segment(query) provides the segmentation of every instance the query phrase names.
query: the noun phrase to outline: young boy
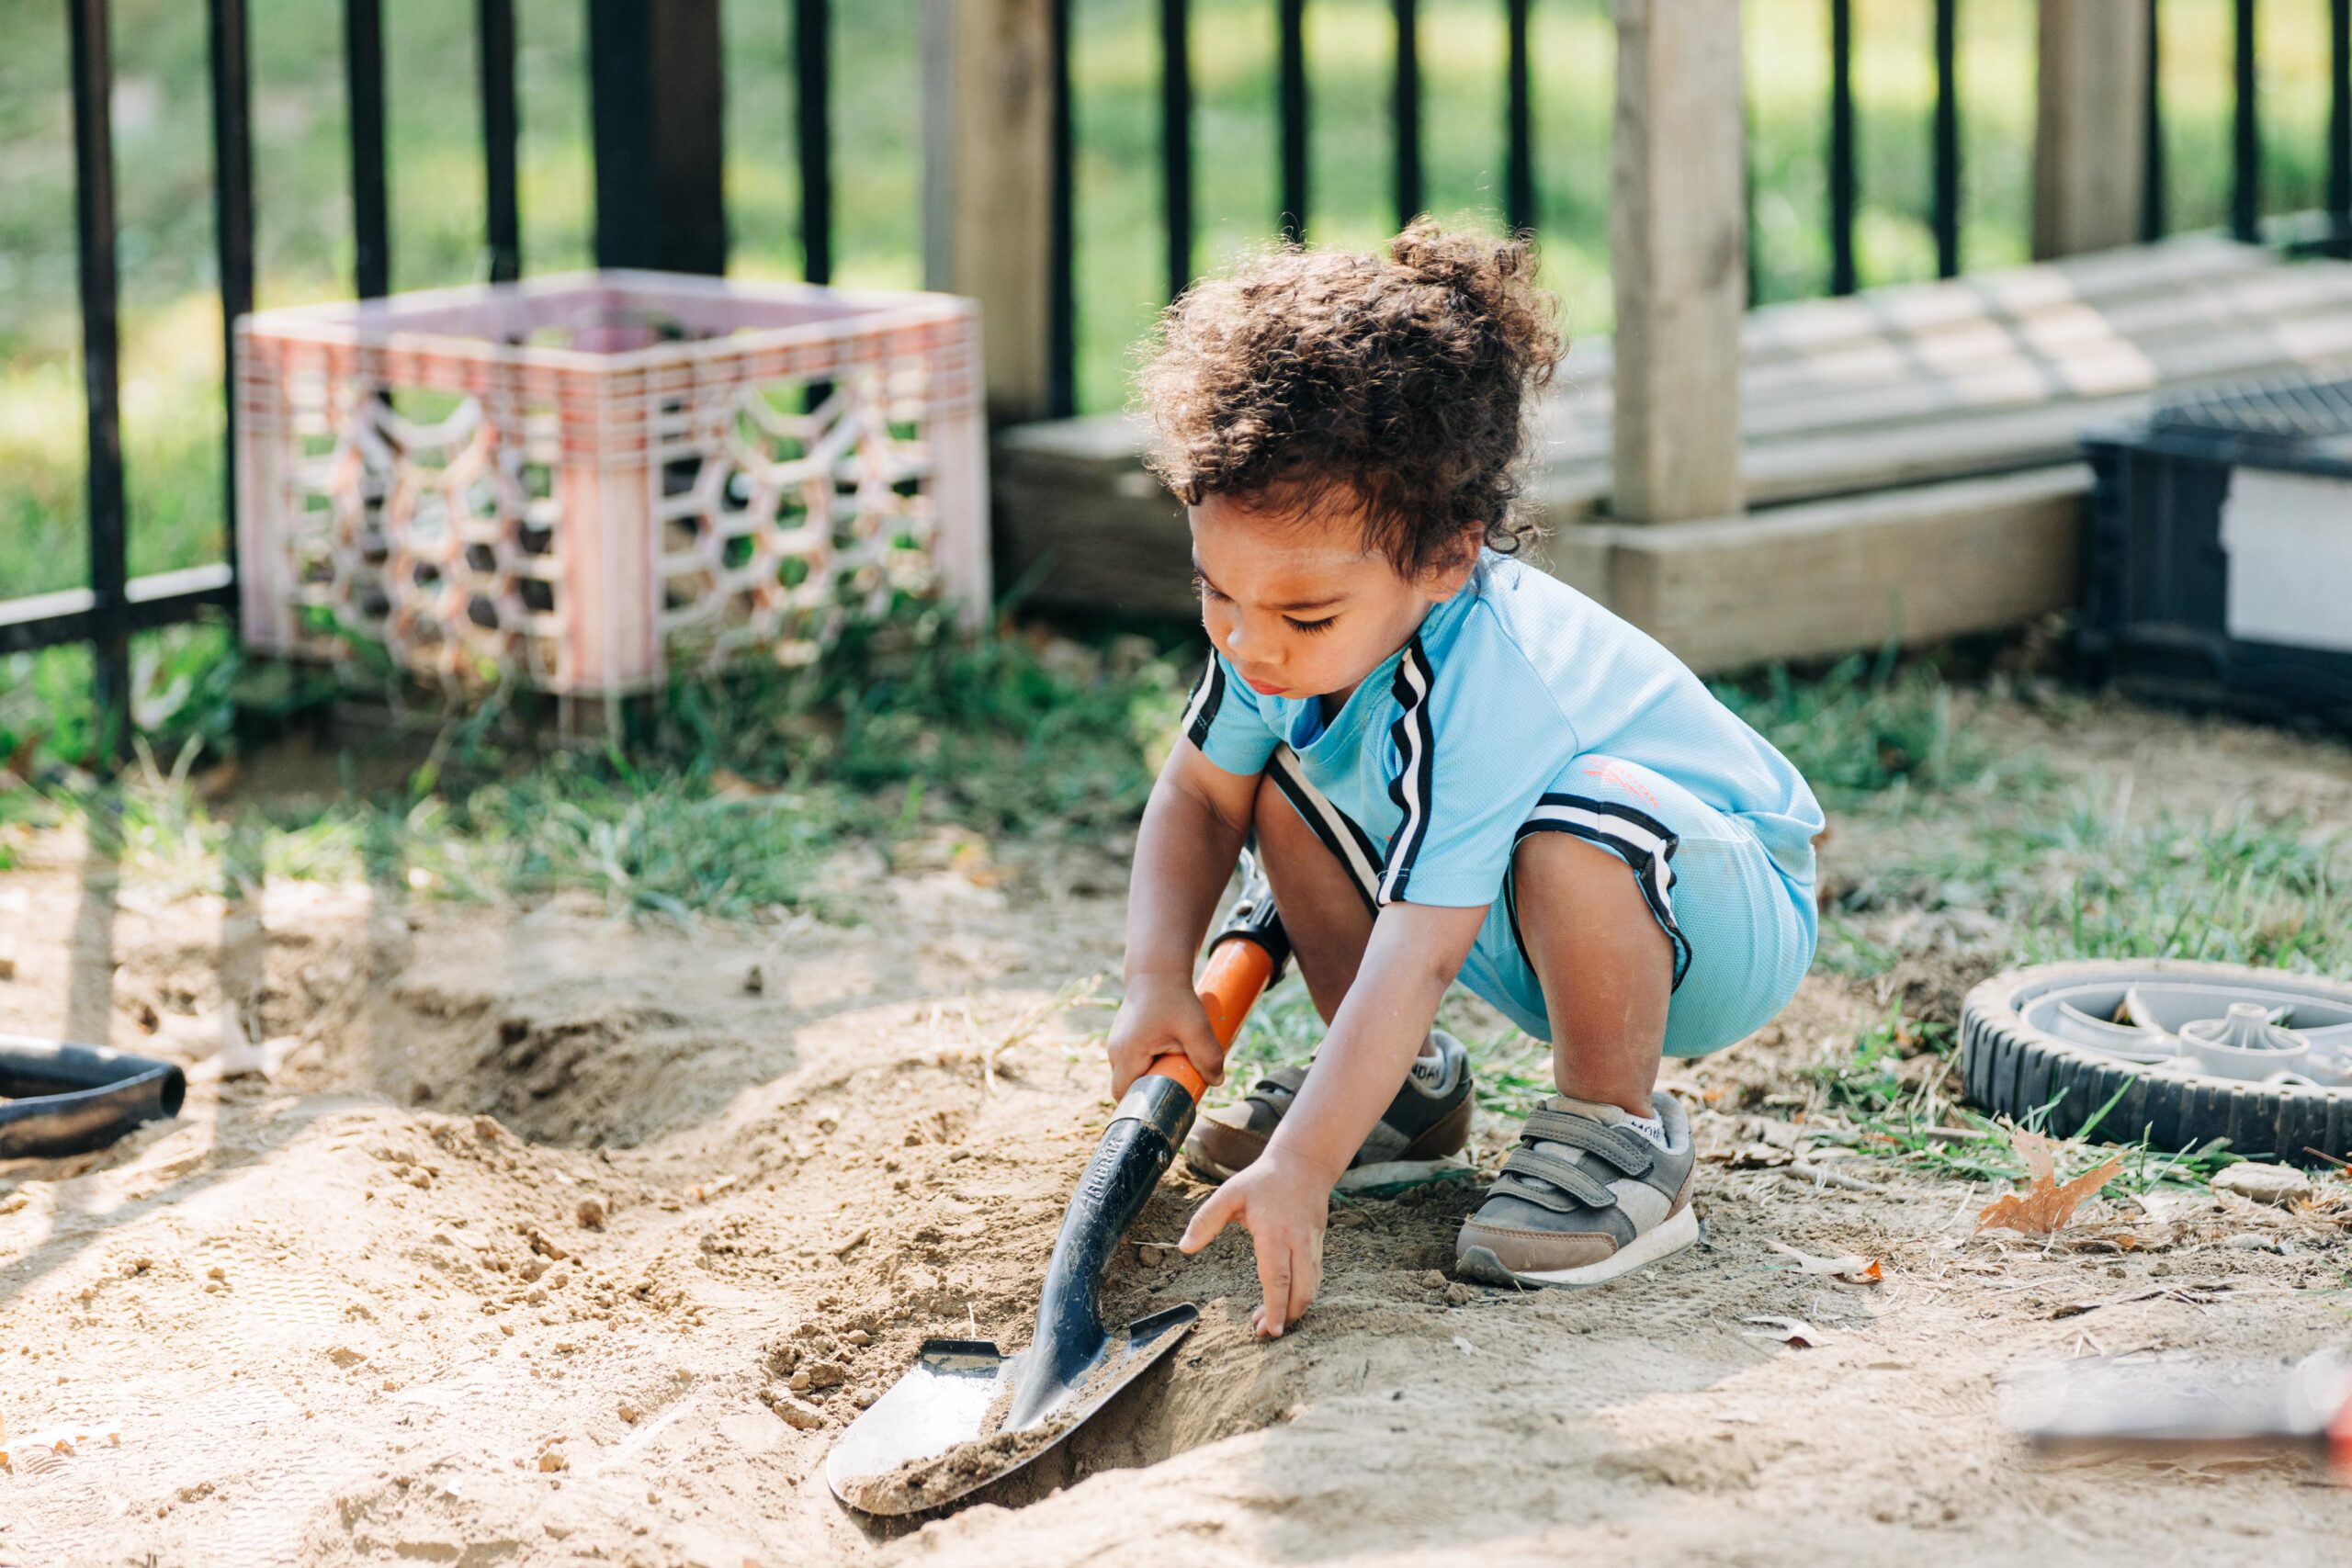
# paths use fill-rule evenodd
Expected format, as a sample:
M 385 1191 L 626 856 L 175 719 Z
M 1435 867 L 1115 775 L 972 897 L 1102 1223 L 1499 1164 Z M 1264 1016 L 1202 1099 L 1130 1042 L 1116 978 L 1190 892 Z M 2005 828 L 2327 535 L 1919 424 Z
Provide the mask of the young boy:
M 1689 1122 L 1673 1098 L 1654 1090 L 1663 1055 L 1697 1055 L 1731 1043 L 1766 1022 L 1793 994 L 1816 942 L 1812 842 L 1824 819 L 1803 778 L 1658 643 L 1511 554 L 1535 535 L 1513 505 L 1532 390 L 1549 379 L 1561 345 L 1527 245 L 1442 233 L 1423 220 L 1376 256 L 1290 250 L 1193 289 L 1170 310 L 1140 387 L 1157 432 L 1153 469 L 1187 506 L 1205 626 L 1214 650 L 1144 814 L 1132 875 L 1124 1001 L 1108 1037 L 1115 1093 L 1159 1055 L 1181 1051 L 1214 1083 L 1221 1058 L 1193 987 L 1193 960 L 1241 848 L 1252 836 L 1327 1037 L 1310 1066 L 1269 1074 L 1241 1104 L 1202 1118 L 1185 1153 L 1193 1168 L 1222 1182 L 1182 1239 L 1189 1253 L 1237 1220 L 1251 1231 L 1263 1292 L 1256 1329 L 1278 1336 L 1316 1296 L 1329 1197 L 1351 1171 L 1428 1169 L 1465 1145 L 1473 1089 L 1463 1046 L 1431 1026 L 1441 996 L 1455 978 L 1553 1048 L 1555 1085 L 1456 1242 L 1459 1272 L 1498 1284 L 1592 1285 L 1657 1259 L 1695 1240 Z

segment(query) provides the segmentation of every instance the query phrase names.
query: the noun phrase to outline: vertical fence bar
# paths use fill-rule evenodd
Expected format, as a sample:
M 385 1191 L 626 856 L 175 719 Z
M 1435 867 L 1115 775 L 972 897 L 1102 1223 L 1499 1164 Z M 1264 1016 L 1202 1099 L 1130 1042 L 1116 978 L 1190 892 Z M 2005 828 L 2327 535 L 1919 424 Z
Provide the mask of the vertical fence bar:
M 2261 152 L 2259 132 L 2256 62 L 2256 0 L 2233 0 L 2233 120 L 2232 228 L 2234 238 L 2250 244 L 2259 240 Z
M 1073 130 L 1070 50 L 1071 0 L 1049 0 L 1050 170 L 1047 300 L 1047 416 L 1067 417 L 1075 412 L 1076 335 Z
M 800 185 L 800 216 L 805 280 L 817 285 L 830 284 L 833 262 L 830 76 L 830 0 L 794 0 L 794 58 L 797 152 Z
M 86 502 L 90 583 L 93 595 L 94 698 L 102 759 L 118 760 L 128 752 L 131 720 L 125 589 L 127 575 L 126 511 L 119 402 L 119 326 L 108 9 L 107 0 L 69 0 L 69 15 L 76 181 L 76 226 L 87 434 Z
M 1308 102 L 1304 35 L 1306 0 L 1279 0 L 1278 110 L 1280 124 L 1282 230 L 1284 239 L 1295 242 L 1304 238 L 1307 218 L 1308 192 Z
M 2345 254 L 2352 245 L 2352 0 L 2330 0 L 2330 101 L 2325 203 L 2328 214 L 2329 237 L 2337 254 Z
M 234 351 L 235 321 L 253 309 L 254 294 L 248 33 L 244 0 L 209 0 L 209 58 L 214 149 L 214 212 L 217 263 L 223 333 L 224 444 L 223 483 L 224 557 L 233 577 L 237 568 L 239 400 Z M 235 615 L 238 601 L 232 598 L 231 615 Z
M 636 267 L 724 276 L 729 248 L 724 192 L 724 54 L 719 0 L 587 0 L 589 102 L 594 165 L 595 262 L 601 267 Z
M 1420 126 L 1420 81 L 1418 53 L 1418 0 L 1393 0 L 1395 28 L 1394 115 L 1396 143 L 1396 197 L 1399 228 L 1419 214 L 1422 207 L 1423 173 Z
M 1505 218 L 1513 232 L 1536 229 L 1538 218 L 1533 184 L 1530 53 L 1530 0 L 1507 0 Z
M 1857 188 L 1851 71 L 1852 60 L 1851 0 L 1830 0 L 1831 37 L 1831 77 L 1828 177 L 1829 232 L 1832 260 L 1830 293 L 1843 296 L 1854 292 L 1858 283 L 1854 244 Z
M 1160 0 L 1162 64 L 1161 95 L 1161 151 L 1166 225 L 1168 298 L 1173 301 L 1192 281 L 1193 251 L 1192 89 L 1190 67 L 1188 0 Z
M 521 276 L 517 160 L 519 135 L 514 0 L 477 0 L 478 47 L 484 151 L 485 210 L 490 282 L 512 282 Z
M 2153 243 L 2166 234 L 2168 224 L 2166 199 L 2160 66 L 2162 50 L 2159 0 L 2147 0 L 2147 61 L 2143 108 L 2143 139 L 2145 144 L 2140 236 L 2143 243 Z
M 1958 0 L 1936 0 L 1934 21 L 1934 47 L 1937 86 L 1933 129 L 1934 204 L 1933 225 L 1938 254 L 1938 276 L 1948 279 L 1960 272 L 1960 152 L 1956 26 Z
M 345 49 L 349 125 L 349 149 L 355 230 L 355 288 L 361 299 L 380 298 L 390 291 L 389 220 L 385 130 L 384 76 L 380 0 L 345 0 Z
M 1760 235 L 1758 228 L 1754 151 L 1756 141 L 1753 96 L 1745 92 L 1746 79 L 1743 61 L 1742 87 L 1742 221 L 1746 243 L 1744 248 L 1744 305 L 1750 310 L 1761 302 Z

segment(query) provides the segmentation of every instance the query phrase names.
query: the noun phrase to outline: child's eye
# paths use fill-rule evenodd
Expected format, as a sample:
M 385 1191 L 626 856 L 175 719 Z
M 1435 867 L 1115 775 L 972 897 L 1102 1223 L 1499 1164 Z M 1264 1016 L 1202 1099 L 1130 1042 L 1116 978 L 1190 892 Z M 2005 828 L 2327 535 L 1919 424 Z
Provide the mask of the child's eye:
M 1220 600 L 1225 597 L 1207 582 L 1204 577 L 1196 572 L 1193 578 L 1193 588 L 1196 593 L 1213 600 Z
M 1327 630 L 1333 625 L 1337 617 L 1332 616 L 1312 621 L 1306 621 L 1285 616 L 1286 624 L 1295 630 L 1308 635 L 1318 634 Z

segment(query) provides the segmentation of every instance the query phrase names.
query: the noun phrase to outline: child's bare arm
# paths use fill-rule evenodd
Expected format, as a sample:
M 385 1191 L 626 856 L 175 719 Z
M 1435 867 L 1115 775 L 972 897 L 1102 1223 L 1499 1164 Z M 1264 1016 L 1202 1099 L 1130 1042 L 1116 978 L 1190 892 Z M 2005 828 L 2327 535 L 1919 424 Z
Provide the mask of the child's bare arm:
M 1485 907 L 1460 908 L 1399 903 L 1386 907 L 1376 919 L 1362 964 L 1296 1100 L 1261 1156 L 1201 1204 L 1180 1243 L 1182 1251 L 1194 1252 L 1236 1221 L 1250 1229 L 1264 1295 L 1252 1321 L 1261 1335 L 1278 1336 L 1305 1312 L 1320 1286 L 1322 1241 L 1330 1191 L 1405 1078 L 1443 993 L 1466 956 L 1485 917 Z
M 1129 893 L 1125 967 L 1125 998 L 1108 1037 L 1115 1095 L 1121 1093 L 1157 1057 L 1180 1049 L 1210 1084 L 1222 1079 L 1222 1055 L 1193 987 L 1193 962 L 1249 830 L 1260 780 L 1217 769 L 1187 739 L 1179 741 L 1155 784 L 1138 831 Z
M 1293 1160 L 1328 1193 L 1389 1106 L 1434 1021 L 1439 1002 L 1464 963 L 1487 915 L 1487 907 L 1452 908 L 1397 902 L 1380 910 L 1355 978 L 1332 1021 L 1315 1065 L 1262 1157 Z

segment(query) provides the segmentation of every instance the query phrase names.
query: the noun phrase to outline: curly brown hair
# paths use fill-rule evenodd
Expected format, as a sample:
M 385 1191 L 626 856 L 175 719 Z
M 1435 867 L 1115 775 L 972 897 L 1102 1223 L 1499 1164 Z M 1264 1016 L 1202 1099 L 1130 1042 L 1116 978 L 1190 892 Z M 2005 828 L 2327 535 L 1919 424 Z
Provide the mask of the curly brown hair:
M 1482 543 L 1510 554 L 1541 534 L 1519 508 L 1521 458 L 1529 443 L 1530 393 L 1550 381 L 1562 351 L 1555 298 L 1536 285 L 1536 255 L 1529 241 L 1443 231 L 1424 216 L 1408 226 L 1378 255 L 1288 246 L 1256 254 L 1229 274 L 1198 282 L 1164 312 L 1136 379 L 1138 397 L 1156 435 L 1146 465 L 1186 505 L 1217 494 L 1249 497 L 1251 509 L 1275 516 L 1300 517 L 1339 485 L 1351 491 L 1365 513 L 1365 548 L 1382 552 L 1403 577 L 1457 566 Z

